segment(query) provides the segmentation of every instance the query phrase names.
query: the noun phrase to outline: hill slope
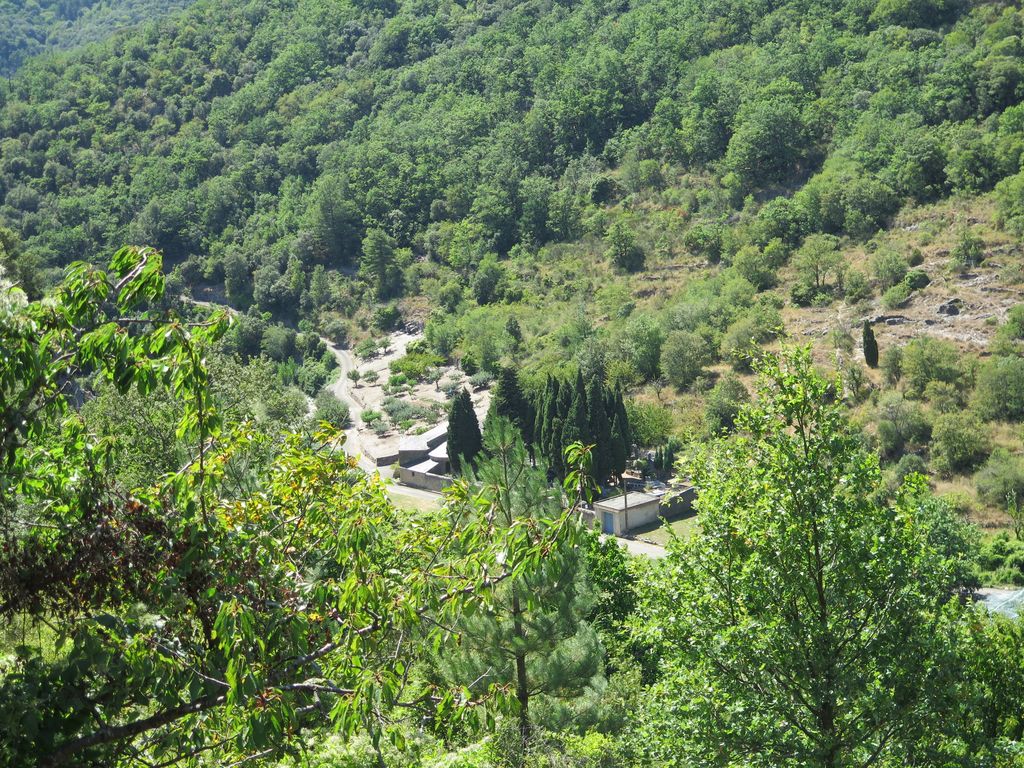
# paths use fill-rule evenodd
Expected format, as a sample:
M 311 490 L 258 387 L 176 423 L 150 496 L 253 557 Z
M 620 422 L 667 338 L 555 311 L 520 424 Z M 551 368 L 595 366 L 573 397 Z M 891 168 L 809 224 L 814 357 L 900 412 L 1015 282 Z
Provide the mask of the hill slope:
M 0 216 L 51 269 L 130 240 L 157 245 L 176 268 L 177 286 L 353 342 L 407 320 L 426 323 L 427 345 L 442 357 L 494 372 L 504 360 L 524 365 L 528 385 L 569 363 L 630 390 L 649 445 L 723 424 L 706 409 L 724 394 L 711 386 L 747 370 L 750 351 L 788 331 L 815 339 L 824 360 L 835 348 L 854 361 L 862 319 L 876 320 L 883 353 L 914 327 L 937 336 L 944 326 L 913 307 L 946 305 L 972 279 L 957 277 L 989 260 L 979 275 L 1009 292 L 988 312 L 981 290 L 966 298 L 982 311 L 943 314 L 955 352 L 983 352 L 1014 303 L 1021 273 L 1019 236 L 1024 220 L 1023 12 L 996 2 L 956 3 L 943 0 L 759 1 L 501 2 L 464 7 L 456 2 L 279 0 L 247 3 L 205 2 L 143 30 L 55 60 L 34 62 L 3 90 L 0 112 Z M 974 362 L 936 381 L 955 387 L 953 403 L 973 402 Z M 887 451 L 894 463 L 904 455 L 928 456 L 928 439 L 920 435 Z M 932 422 L 946 413 L 916 385 L 906 392 Z M 860 372 L 868 385 L 903 389 L 899 373 Z M 1012 329 L 1002 332 L 1002 354 L 1016 344 Z M 882 421 L 869 398 L 864 420 Z M 941 470 L 953 478 L 979 464 Z
M 0 25 L 6 31 L 0 42 L 0 75 L 11 75 L 27 58 L 52 50 L 64 50 L 103 39 L 113 33 L 168 14 L 188 6 L 195 0 L 44 0 L 26 3 L 3 0 L 0 4 Z

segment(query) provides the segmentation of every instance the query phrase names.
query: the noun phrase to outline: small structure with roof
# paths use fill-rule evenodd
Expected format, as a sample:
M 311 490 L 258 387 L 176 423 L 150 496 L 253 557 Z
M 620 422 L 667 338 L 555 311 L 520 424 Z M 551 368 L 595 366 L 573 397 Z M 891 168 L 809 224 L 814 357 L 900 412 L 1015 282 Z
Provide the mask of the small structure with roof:
M 399 446 L 398 460 L 399 464 L 399 482 L 409 486 L 431 491 L 440 492 L 450 480 L 450 469 L 447 450 L 447 424 L 442 424 L 426 432 L 407 438 Z
M 594 515 L 600 526 L 601 532 L 608 535 L 621 536 L 627 535 L 630 530 L 647 526 L 657 522 L 662 517 L 674 517 L 690 512 L 696 491 L 691 487 L 685 487 L 674 492 L 631 492 L 599 500 L 594 503 Z

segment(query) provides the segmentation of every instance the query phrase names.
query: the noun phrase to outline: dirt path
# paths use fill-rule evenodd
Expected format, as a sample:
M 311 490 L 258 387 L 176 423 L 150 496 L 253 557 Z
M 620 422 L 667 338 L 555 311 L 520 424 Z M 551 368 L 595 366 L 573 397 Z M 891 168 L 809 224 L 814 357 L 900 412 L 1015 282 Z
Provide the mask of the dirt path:
M 355 362 L 351 353 L 336 346 L 324 337 L 323 340 L 325 344 L 335 357 L 338 363 L 339 375 L 327 388 L 338 400 L 348 405 L 350 412 L 350 426 L 345 429 L 346 440 L 345 447 L 346 454 L 357 456 L 359 467 L 371 473 L 377 470 L 375 458 L 368 455 L 363 445 L 360 429 L 360 414 L 364 408 L 363 404 L 355 395 L 352 381 L 348 377 L 349 372 L 355 369 Z

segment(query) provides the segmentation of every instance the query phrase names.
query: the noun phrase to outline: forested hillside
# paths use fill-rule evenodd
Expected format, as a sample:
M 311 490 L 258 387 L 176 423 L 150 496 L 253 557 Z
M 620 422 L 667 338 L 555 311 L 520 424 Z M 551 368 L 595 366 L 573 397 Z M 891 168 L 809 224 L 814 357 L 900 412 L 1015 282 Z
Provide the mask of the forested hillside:
M 653 448 L 728 424 L 746 374 L 750 351 L 786 332 L 814 339 L 821 356 L 851 360 L 863 319 L 876 324 L 883 355 L 919 336 L 939 336 L 939 355 L 962 360 L 956 370 L 927 374 L 955 391 L 945 399 L 925 396 L 929 379 L 906 386 L 893 351 L 883 377 L 859 366 L 852 403 L 891 463 L 926 467 L 998 529 L 1007 483 L 1024 493 L 1024 468 L 1000 458 L 995 487 L 963 482 L 996 449 L 1018 450 L 1004 429 L 978 436 L 978 448 L 964 461 L 935 461 L 932 426 L 945 411 L 973 401 L 977 364 L 1020 294 L 1019 237 L 1024 221 L 1021 11 L 998 3 L 870 2 L 555 4 L 302 2 L 201 3 L 184 14 L 67 56 L 34 63 L 4 88 L 0 122 L 0 218 L 15 230 L 34 282 L 44 286 L 63 264 L 130 242 L 151 244 L 173 265 L 171 287 L 250 311 L 245 348 L 259 353 L 265 324 L 254 312 L 354 345 L 404 322 L 425 323 L 428 351 L 473 373 L 514 361 L 525 369 L 527 390 L 538 397 L 546 374 L 567 363 L 628 390 L 641 444 Z M 927 407 L 914 426 L 893 437 L 876 396 L 885 388 Z M 981 410 L 1016 420 L 1024 409 L 1005 405 L 1006 396 Z M 326 373 L 304 372 L 314 392 Z M 1016 344 L 1010 324 L 1001 353 Z
M 130 18 L 153 16 L 143 27 L 31 59 L 0 84 L 0 766 L 361 768 L 906 768 L 1024 768 L 1024 618 L 981 593 L 1024 586 L 1024 14 L 1017 3 L 945 0 L 688 0 L 469 2 L 430 0 L 201 0 L 172 15 L 144 2 L 18 6 L 8 55 L 74 44 Z M 634 487 L 694 498 L 686 517 L 629 543 L 599 533 L 598 495 L 617 495 L 627 530 Z M 414 467 L 360 454 L 372 435 L 421 444 L 415 461 L 450 462 L 443 495 L 399 493 L 382 478 Z
M 131 28 L 187 6 L 194 0 L 166 0 L 159 2 L 147 0 L 4 0 L 0 4 L 0 23 L 5 32 L 0 42 L 0 74 L 9 76 L 29 57 L 53 50 L 62 50 L 102 40 L 116 32 Z

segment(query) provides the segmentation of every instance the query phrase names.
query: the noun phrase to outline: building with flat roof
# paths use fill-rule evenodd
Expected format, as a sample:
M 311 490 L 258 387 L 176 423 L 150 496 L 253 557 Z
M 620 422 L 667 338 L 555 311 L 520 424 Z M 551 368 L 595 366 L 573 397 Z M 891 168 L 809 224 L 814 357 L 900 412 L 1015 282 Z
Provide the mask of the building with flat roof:
M 439 493 L 450 480 L 450 469 L 447 450 L 447 424 L 442 424 L 426 432 L 406 438 L 399 446 L 398 460 L 399 464 L 398 480 L 403 484 Z
M 676 516 L 691 511 L 695 492 L 691 486 L 674 493 L 665 493 L 632 492 L 599 500 L 593 504 L 594 515 L 603 533 L 616 536 L 623 536 L 628 534 L 630 530 L 654 524 L 662 517 Z

